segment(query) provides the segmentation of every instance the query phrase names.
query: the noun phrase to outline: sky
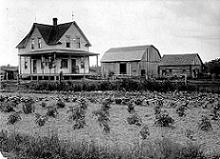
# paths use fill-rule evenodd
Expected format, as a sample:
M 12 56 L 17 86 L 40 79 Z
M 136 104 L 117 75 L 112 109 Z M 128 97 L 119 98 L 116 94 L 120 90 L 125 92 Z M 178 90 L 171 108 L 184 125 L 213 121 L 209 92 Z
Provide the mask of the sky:
M 0 0 L 0 34 L 1 38 L 0 45 L 0 65 L 18 65 L 18 51 L 15 47 L 26 35 L 30 30 L 33 23 L 52 24 L 52 18 L 58 17 L 58 24 L 72 21 L 76 21 L 79 26 L 92 44 L 90 52 L 100 53 L 100 60 L 105 51 L 112 47 L 117 47 L 141 45 L 152 44 L 159 50 L 161 55 L 168 54 L 199 53 L 199 54 L 204 63 L 213 59 L 220 58 L 220 0 L 126 0 L 55 0 Z M 91 59 L 91 65 L 96 64 L 95 59 Z

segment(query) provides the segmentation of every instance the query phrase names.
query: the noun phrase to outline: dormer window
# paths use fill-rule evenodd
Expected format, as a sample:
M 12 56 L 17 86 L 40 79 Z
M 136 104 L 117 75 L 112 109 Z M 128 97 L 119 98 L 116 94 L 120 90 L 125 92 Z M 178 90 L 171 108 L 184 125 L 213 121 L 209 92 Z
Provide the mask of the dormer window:
M 38 38 L 38 48 L 42 48 L 42 42 L 41 38 Z
M 31 39 L 31 49 L 34 49 L 34 39 Z

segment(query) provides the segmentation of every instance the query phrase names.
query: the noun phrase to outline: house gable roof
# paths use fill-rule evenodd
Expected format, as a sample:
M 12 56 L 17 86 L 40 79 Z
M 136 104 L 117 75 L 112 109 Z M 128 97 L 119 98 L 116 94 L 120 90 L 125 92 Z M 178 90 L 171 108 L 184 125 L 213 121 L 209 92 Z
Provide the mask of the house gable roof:
M 195 60 L 198 56 L 198 58 L 202 65 L 203 63 L 200 57 L 197 53 L 194 54 L 171 54 L 163 55 L 162 59 L 161 60 L 160 65 L 166 66 L 170 65 L 168 66 L 177 65 L 193 65 L 195 64 Z
M 142 58 L 147 49 L 148 48 L 154 46 L 152 45 L 140 45 L 142 46 L 138 46 L 124 47 L 112 48 L 106 51 L 102 57 L 101 62 L 111 62 L 128 61 L 138 61 L 142 60 Z
M 59 41 L 60 39 L 65 33 L 69 28 L 72 25 L 74 25 L 86 41 L 88 46 L 91 46 L 91 44 L 84 34 L 75 21 L 73 22 L 72 22 L 61 24 L 55 26 L 53 25 L 49 25 L 34 23 L 30 31 L 25 37 L 16 47 L 17 48 L 25 48 L 27 43 L 33 32 L 35 28 L 37 28 L 45 41 L 48 45 L 56 45 Z

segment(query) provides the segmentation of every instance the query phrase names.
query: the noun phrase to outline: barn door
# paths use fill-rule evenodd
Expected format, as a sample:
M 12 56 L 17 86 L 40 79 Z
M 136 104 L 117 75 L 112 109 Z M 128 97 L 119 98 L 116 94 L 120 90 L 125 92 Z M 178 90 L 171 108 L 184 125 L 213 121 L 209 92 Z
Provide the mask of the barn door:
M 126 74 L 127 72 L 126 63 L 120 63 L 120 74 Z

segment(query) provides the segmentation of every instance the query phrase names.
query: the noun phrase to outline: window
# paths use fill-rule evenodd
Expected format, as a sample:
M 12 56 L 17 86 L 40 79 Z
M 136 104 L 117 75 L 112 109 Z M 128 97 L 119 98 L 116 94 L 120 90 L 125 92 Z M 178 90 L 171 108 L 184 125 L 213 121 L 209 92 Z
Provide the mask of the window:
M 70 42 L 66 42 L 66 47 L 69 48 L 70 48 Z
M 80 48 L 81 47 L 80 44 L 80 38 L 75 38 L 74 40 L 73 38 L 76 48 Z
M 42 46 L 42 42 L 41 38 L 38 38 L 38 48 L 41 48 Z
M 66 40 L 67 38 L 66 43 L 66 47 L 69 48 L 70 48 L 70 36 L 68 35 L 66 35 Z
M 182 73 L 185 73 L 186 71 L 187 70 L 183 69 Z
M 126 74 L 127 70 L 127 66 L 126 63 L 120 63 L 120 67 L 119 65 L 120 69 L 120 74 Z
M 81 68 L 84 69 L 85 67 L 84 61 L 81 61 Z
M 61 68 L 68 68 L 68 59 L 62 59 L 61 62 Z
M 169 69 L 169 73 L 172 73 L 172 69 Z
M 34 49 L 34 39 L 31 39 L 31 49 Z
M 25 61 L 24 64 L 24 68 L 27 69 L 28 68 L 27 61 Z
M 166 70 L 162 70 L 162 76 L 166 75 Z

